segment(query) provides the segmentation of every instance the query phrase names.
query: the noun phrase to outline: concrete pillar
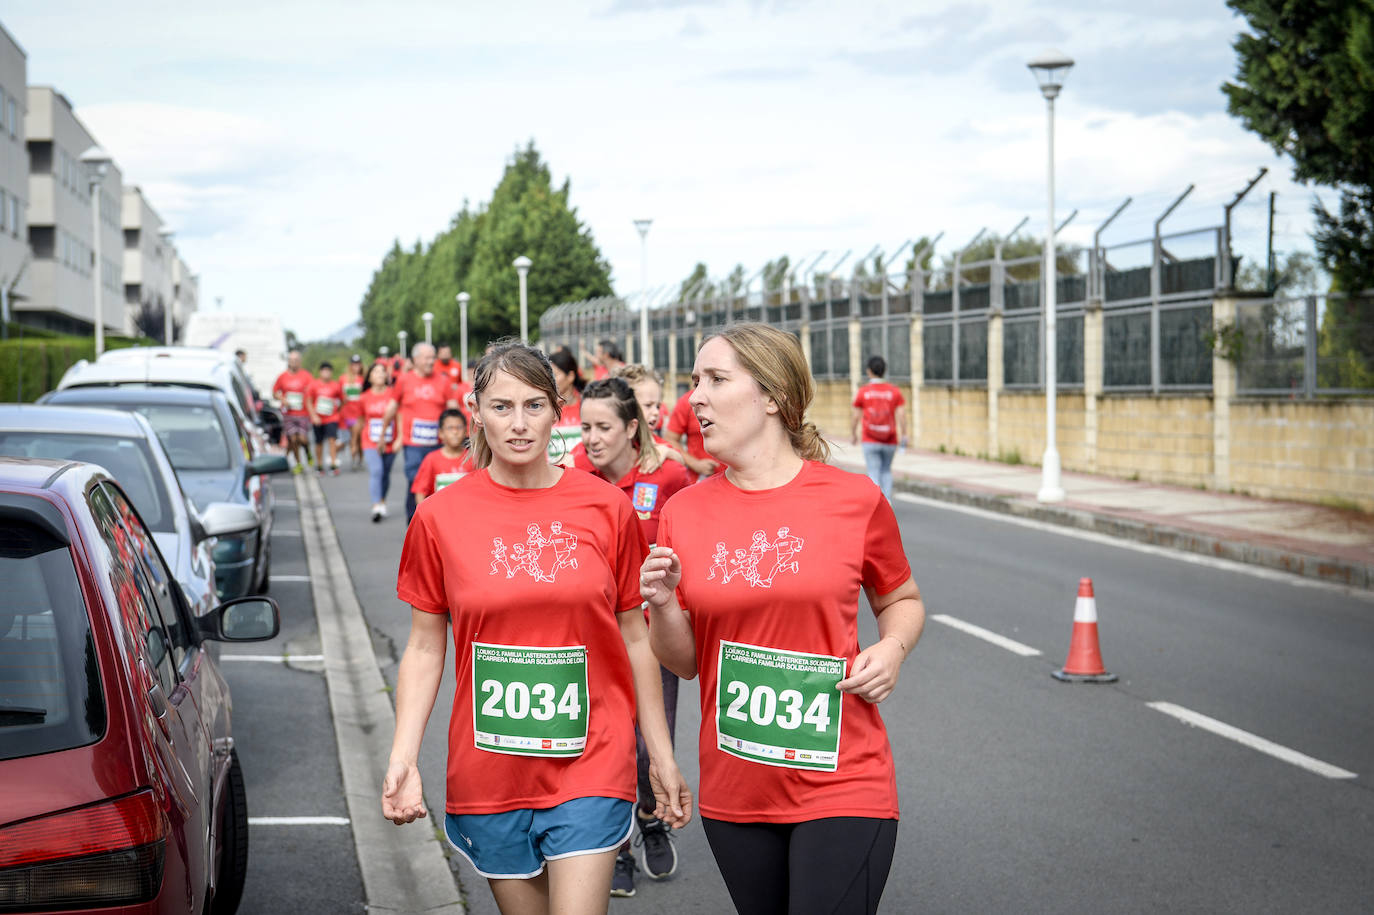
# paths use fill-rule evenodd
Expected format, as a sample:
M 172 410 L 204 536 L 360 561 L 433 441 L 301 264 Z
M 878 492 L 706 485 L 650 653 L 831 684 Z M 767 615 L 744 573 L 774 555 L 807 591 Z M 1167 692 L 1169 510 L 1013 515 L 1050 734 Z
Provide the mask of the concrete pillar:
M 634 352 L 634 348 L 637 344 L 638 336 L 637 332 L 627 332 L 623 341 L 623 351 L 625 354 L 628 362 L 636 362 L 647 365 L 647 358 L 646 354 L 640 353 L 638 359 L 630 359 L 630 354 Z
M 854 398 L 865 377 L 864 364 L 866 357 L 862 350 L 862 328 L 859 319 L 852 316 L 853 311 L 848 322 L 849 373 L 850 389 L 850 397 Z
M 1083 348 L 1084 370 L 1084 450 L 1085 470 L 1091 473 L 1097 471 L 1098 421 L 1098 408 L 1103 389 L 1104 374 L 1103 355 L 1103 343 L 1104 323 L 1101 303 L 1090 300 L 1087 304 L 1084 315 Z
M 997 458 L 1001 453 L 999 434 L 999 402 L 1004 383 L 1003 339 L 1003 315 L 1000 308 L 990 311 L 988 318 L 986 347 L 987 381 L 987 450 L 990 458 Z
M 1220 491 L 1230 490 L 1231 484 L 1230 461 L 1230 405 L 1238 386 L 1238 367 L 1233 361 L 1223 358 L 1214 346 L 1212 358 L 1213 386 L 1213 445 L 1212 449 L 1213 467 L 1212 479 L 1214 488 Z M 1228 296 L 1213 298 L 1212 325 L 1214 334 L 1221 335 L 1224 330 L 1234 327 L 1236 320 L 1236 299 Z
M 909 346 L 911 373 L 908 408 L 910 417 L 911 445 L 915 448 L 922 440 L 921 413 L 921 397 L 924 385 L 923 374 L 923 316 L 918 312 L 913 312 L 909 330 Z
M 802 322 L 799 332 L 799 338 L 805 361 L 809 371 L 813 364 L 812 359 L 812 350 L 811 331 L 809 321 Z

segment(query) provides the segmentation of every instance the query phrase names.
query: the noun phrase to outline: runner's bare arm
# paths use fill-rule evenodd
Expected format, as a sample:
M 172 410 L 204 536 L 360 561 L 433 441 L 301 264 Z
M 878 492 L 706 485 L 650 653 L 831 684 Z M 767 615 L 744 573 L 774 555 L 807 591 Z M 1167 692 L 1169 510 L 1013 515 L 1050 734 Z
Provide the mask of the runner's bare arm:
M 853 407 L 851 414 L 851 444 L 858 444 L 858 432 L 863 414 L 862 408 L 857 407 Z
M 412 609 L 412 626 L 408 642 L 399 667 L 395 693 L 396 729 L 381 799 L 383 815 L 398 826 L 426 816 L 421 780 L 417 763 L 423 733 L 434 704 L 443 673 L 447 644 L 448 616 Z
M 637 607 L 618 614 L 618 621 L 631 666 L 634 684 L 638 724 L 650 757 L 650 780 L 656 800 L 655 815 L 676 829 L 687 825 L 692 816 L 692 797 L 691 792 L 676 763 L 666 721 L 658 663 L 650 648 L 648 631 L 642 611 Z
M 919 639 L 924 626 L 925 613 L 919 590 L 913 578 L 908 579 L 886 595 L 877 595 L 871 587 L 865 586 L 865 592 L 877 618 L 880 639 L 857 655 L 851 667 L 850 676 L 838 684 L 841 691 L 854 693 L 871 703 L 881 702 L 895 689 L 900 675 L 901 664 Z
M 388 401 L 383 417 L 383 429 L 393 423 L 396 417 L 399 407 L 398 403 L 395 399 Z
M 908 418 L 905 405 L 900 405 L 896 407 L 895 412 L 900 439 L 900 443 L 902 447 L 907 447 L 910 441 L 909 437 L 910 433 Z
M 681 608 L 677 600 L 675 590 L 681 579 L 681 566 L 677 555 L 668 547 L 656 547 L 650 551 L 641 568 L 641 595 L 649 606 L 651 615 L 650 642 L 653 652 L 663 666 L 684 679 L 693 679 L 698 675 L 693 633 L 689 615 Z

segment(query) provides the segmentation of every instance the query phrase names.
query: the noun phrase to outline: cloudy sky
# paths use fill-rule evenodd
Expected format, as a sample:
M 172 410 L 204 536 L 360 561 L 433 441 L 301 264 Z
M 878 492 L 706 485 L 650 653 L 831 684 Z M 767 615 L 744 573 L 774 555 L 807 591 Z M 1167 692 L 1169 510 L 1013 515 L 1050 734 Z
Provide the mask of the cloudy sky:
M 1058 47 L 1077 61 L 1057 106 L 1058 213 L 1080 212 L 1065 235 L 1082 243 L 1127 195 L 1134 201 L 1103 237 L 1110 244 L 1149 237 L 1156 217 L 1191 183 L 1197 187 L 1166 224 L 1166 231 L 1216 226 L 1228 202 L 1263 165 L 1271 172 L 1236 211 L 1238 254 L 1263 254 L 1269 190 L 1277 191 L 1276 248 L 1307 248 L 1311 191 L 1291 184 L 1289 166 L 1227 115 L 1219 86 L 1235 72 L 1231 41 L 1243 24 L 1218 0 L 1015 0 L 978 3 L 770 0 L 607 0 L 516 3 L 251 0 L 215 5 L 128 0 L 10 0 L 2 21 L 28 54 L 29 83 L 55 86 L 177 233 L 177 245 L 202 279 L 202 307 L 279 313 L 304 339 L 324 336 L 356 319 L 362 293 L 391 241 L 432 240 L 465 200 L 486 201 L 513 149 L 533 139 L 559 179 L 571 178 L 573 202 L 611 264 L 617 292 L 633 293 L 641 287 L 637 217 L 650 217 L 649 286 L 681 279 L 699 259 L 720 276 L 742 262 L 751 272 L 769 258 L 894 248 L 910 237 L 945 232 L 939 251 L 948 254 L 985 226 L 1004 234 L 1025 215 L 1034 234 L 1045 229 L 1046 107 L 1024 62 L 1046 47 Z M 1175 243 L 1185 255 L 1200 237 Z

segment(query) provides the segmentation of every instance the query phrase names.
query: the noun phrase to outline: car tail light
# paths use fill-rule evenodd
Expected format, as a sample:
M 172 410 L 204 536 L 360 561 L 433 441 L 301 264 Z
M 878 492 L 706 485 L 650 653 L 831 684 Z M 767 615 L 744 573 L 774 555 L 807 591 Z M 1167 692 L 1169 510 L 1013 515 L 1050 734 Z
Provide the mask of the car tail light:
M 161 886 L 169 821 L 150 790 L 122 798 L 23 822 L 0 830 L 0 912 L 102 907 L 140 903 L 155 898 Z

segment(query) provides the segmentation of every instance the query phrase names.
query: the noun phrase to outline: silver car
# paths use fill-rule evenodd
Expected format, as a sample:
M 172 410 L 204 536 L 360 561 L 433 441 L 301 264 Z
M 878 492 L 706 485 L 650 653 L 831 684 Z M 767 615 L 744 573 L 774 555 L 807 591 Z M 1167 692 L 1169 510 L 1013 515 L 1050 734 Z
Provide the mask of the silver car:
M 218 603 L 211 540 L 257 528 L 257 513 L 247 506 L 219 502 L 206 505 L 198 511 L 191 505 L 152 426 L 139 414 L 110 410 L 60 406 L 0 404 L 0 455 L 84 462 L 99 465 L 120 483 L 147 525 L 197 617 L 209 613 Z

